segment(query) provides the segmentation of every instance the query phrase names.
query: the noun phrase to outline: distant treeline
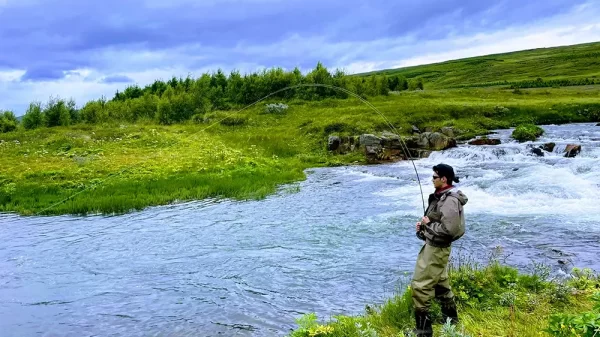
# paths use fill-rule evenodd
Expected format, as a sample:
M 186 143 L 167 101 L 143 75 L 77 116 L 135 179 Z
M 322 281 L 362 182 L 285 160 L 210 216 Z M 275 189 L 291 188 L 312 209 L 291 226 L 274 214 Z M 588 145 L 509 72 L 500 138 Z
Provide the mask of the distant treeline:
M 121 92 L 117 92 L 112 99 L 101 98 L 87 102 L 83 107 L 77 108 L 74 101 L 57 98 L 52 98 L 45 104 L 38 102 L 31 103 L 22 121 L 23 127 L 27 129 L 42 127 L 64 126 L 79 123 L 87 123 L 91 124 L 112 121 L 125 121 L 134 122 L 141 119 L 154 120 L 162 124 L 171 124 L 197 118 L 208 112 L 215 110 L 226 110 L 246 105 L 273 93 L 272 98 L 286 99 L 317 100 L 328 98 L 348 99 L 348 93 L 324 87 L 302 87 L 286 90 L 281 89 L 302 84 L 326 84 L 346 89 L 363 97 L 386 95 L 391 91 L 424 89 L 422 79 L 408 80 L 401 76 L 372 75 L 368 76 L 350 76 L 339 70 L 331 73 L 319 62 L 314 69 L 304 76 L 298 68 L 288 72 L 278 68 L 243 75 L 233 70 L 228 76 L 220 70 L 212 73 L 205 73 L 198 78 L 173 78 L 168 81 L 157 81 L 142 88 L 136 85 L 130 86 Z M 15 130 L 16 118 L 0 118 L 0 131 L 2 131 L 2 120 L 10 120 L 9 130 Z
M 589 85 L 600 84 L 600 79 L 580 78 L 582 79 L 565 79 L 543 80 L 541 77 L 534 80 L 512 81 L 501 81 L 480 83 L 476 83 L 452 86 L 448 88 L 469 88 L 480 87 L 503 86 L 507 86 L 511 89 L 536 88 L 553 87 L 574 86 Z

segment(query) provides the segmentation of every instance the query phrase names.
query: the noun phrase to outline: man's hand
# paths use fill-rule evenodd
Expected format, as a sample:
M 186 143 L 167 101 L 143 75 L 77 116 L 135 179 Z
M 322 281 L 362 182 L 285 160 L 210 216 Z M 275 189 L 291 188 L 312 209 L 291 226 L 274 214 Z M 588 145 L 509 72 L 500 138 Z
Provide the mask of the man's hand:
M 417 222 L 416 225 L 416 231 L 418 232 L 420 231 L 421 223 L 422 222 Z
M 422 219 L 422 223 L 425 225 L 428 225 L 426 224 L 430 223 L 430 219 L 426 216 L 425 215 Z

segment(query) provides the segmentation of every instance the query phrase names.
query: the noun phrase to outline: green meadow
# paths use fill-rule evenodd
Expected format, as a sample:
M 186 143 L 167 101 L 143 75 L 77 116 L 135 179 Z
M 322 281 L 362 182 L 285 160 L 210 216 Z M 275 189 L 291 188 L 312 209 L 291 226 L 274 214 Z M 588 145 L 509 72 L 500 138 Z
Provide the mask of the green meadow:
M 333 155 L 326 152 L 327 137 L 332 134 L 356 134 L 392 131 L 390 124 L 402 135 L 408 135 L 411 125 L 437 130 L 445 126 L 451 126 L 460 131 L 459 138 L 466 139 L 493 129 L 510 127 L 525 123 L 544 124 L 588 121 L 596 119 L 600 109 L 600 86 L 522 89 L 519 94 L 510 89 L 490 88 L 448 89 L 398 92 L 368 99 L 382 115 L 355 98 L 340 99 L 330 98 L 317 101 L 291 100 L 283 113 L 265 112 L 265 102 L 244 110 L 219 110 L 206 113 L 203 118 L 164 126 L 151 120 L 105 122 L 94 124 L 80 123 L 68 126 L 42 127 L 29 130 L 21 128 L 0 135 L 0 211 L 24 214 L 66 214 L 121 213 L 174 202 L 207 198 L 262 198 L 276 191 L 280 185 L 305 179 L 303 169 L 365 162 L 365 157 L 358 154 Z

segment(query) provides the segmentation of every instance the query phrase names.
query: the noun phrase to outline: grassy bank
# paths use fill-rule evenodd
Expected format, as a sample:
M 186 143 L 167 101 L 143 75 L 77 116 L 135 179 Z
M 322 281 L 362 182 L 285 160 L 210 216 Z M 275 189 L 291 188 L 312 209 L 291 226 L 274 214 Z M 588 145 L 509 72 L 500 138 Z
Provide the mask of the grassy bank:
M 438 304 L 433 305 L 434 336 L 454 337 L 477 336 L 522 336 L 526 337 L 553 336 L 594 336 L 595 331 L 600 336 L 600 290 L 599 277 L 590 272 L 574 269 L 569 278 L 561 280 L 550 278 L 548 268 L 538 266 L 528 273 L 521 273 L 513 268 L 494 261 L 488 265 L 482 266 L 467 264 L 453 267 L 450 273 L 451 282 L 459 308 L 460 325 L 454 327 L 441 321 L 441 316 Z M 320 320 L 313 314 L 307 314 L 297 319 L 298 327 L 288 335 L 292 337 L 319 336 L 348 336 L 390 337 L 413 336 L 409 333 L 414 327 L 413 309 L 410 286 L 398 292 L 398 295 L 379 305 L 366 307 L 365 314 L 357 316 L 336 316 L 326 321 Z
M 501 85 L 506 85 L 510 83 L 517 83 L 520 88 L 528 82 L 535 81 L 539 78 L 543 81 L 554 81 L 544 85 L 550 87 L 557 85 L 564 86 L 579 82 L 586 79 L 596 81 L 600 81 L 600 42 L 575 45 L 537 49 L 490 55 L 455 60 L 433 64 L 385 70 L 368 73 L 369 74 L 384 74 L 390 76 L 398 75 L 407 78 L 422 78 L 426 89 L 435 89 L 459 87 L 477 87 Z M 539 86 L 541 82 L 533 85 Z
M 238 113 L 231 111 L 217 111 L 206 114 L 202 120 L 167 126 L 146 122 L 87 125 L 79 124 L 66 127 L 40 128 L 28 131 L 22 130 L 0 134 L 0 211 L 24 214 L 108 213 L 123 212 L 148 206 L 209 197 L 260 198 L 274 192 L 280 184 L 303 180 L 305 168 L 364 162 L 361 155 L 334 156 L 326 153 L 327 135 L 373 133 L 390 130 L 383 118 L 356 99 L 327 99 L 310 102 L 297 100 L 288 102 L 289 108 L 283 113 L 266 113 L 262 104 Z M 522 89 L 520 93 L 492 88 L 417 91 L 398 93 L 370 100 L 400 132 L 406 134 L 412 125 L 436 129 L 452 125 L 461 132 L 460 138 L 468 138 L 495 128 L 506 128 L 523 123 L 539 124 L 594 121 L 600 113 L 600 86 L 588 86 L 553 89 Z M 74 195 L 69 201 L 54 205 Z

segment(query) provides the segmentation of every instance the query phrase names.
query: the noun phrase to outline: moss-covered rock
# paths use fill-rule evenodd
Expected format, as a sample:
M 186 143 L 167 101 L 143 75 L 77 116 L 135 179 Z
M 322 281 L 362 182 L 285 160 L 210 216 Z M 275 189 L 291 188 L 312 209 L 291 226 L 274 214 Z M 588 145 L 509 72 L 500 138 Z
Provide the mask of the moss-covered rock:
M 524 125 L 520 125 L 516 127 L 512 134 L 512 138 L 520 142 L 530 141 L 534 141 L 539 137 L 544 134 L 544 130 L 540 127 L 532 124 L 526 124 Z

